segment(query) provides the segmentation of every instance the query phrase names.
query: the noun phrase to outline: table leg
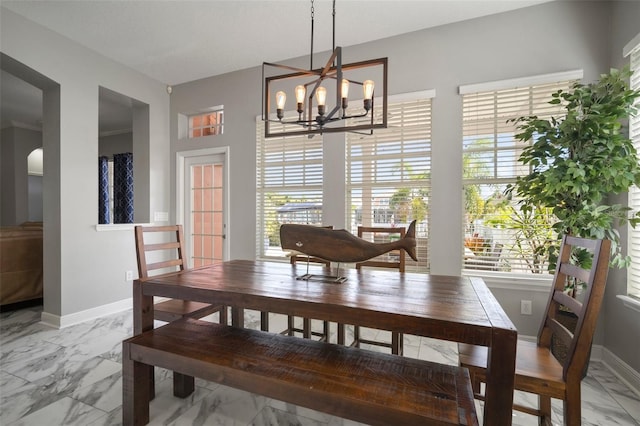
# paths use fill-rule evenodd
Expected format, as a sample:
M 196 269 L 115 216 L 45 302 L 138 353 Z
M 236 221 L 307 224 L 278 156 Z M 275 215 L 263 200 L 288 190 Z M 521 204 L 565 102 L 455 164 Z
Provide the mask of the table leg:
M 492 337 L 492 344 L 488 349 L 488 353 L 484 413 L 484 425 L 512 425 L 512 416 L 513 394 L 515 374 L 515 366 L 517 339 L 517 332 L 512 330 L 494 329 Z
M 337 342 L 340 346 L 345 344 L 345 325 L 338 322 L 337 327 Z
M 154 307 L 153 296 L 144 296 L 142 288 L 142 283 L 138 280 L 134 280 L 133 285 L 133 307 L 134 335 L 138 335 L 145 331 L 152 330 L 154 326 Z M 149 385 L 149 401 L 155 397 L 155 388 L 154 367 L 146 365 L 141 369 L 146 369 L 148 378 L 147 380 Z
M 231 316 L 232 326 L 242 328 L 244 328 L 244 308 L 235 307 L 231 307 Z

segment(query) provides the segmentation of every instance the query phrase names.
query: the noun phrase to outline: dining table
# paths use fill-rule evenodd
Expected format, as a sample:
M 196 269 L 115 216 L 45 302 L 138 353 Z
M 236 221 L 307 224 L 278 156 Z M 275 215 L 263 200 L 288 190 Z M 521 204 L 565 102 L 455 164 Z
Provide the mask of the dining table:
M 224 305 L 231 307 L 231 325 L 244 328 L 244 309 L 290 315 L 438 339 L 484 346 L 488 348 L 487 378 L 483 416 L 484 425 L 511 425 L 516 351 L 517 330 L 481 277 L 433 275 L 422 273 L 378 270 L 332 269 L 300 263 L 292 264 L 276 261 L 230 260 L 203 267 L 135 280 L 133 290 L 134 333 L 138 334 L 154 328 L 153 309 L 154 296 Z M 339 275 L 342 279 L 326 278 L 327 275 Z

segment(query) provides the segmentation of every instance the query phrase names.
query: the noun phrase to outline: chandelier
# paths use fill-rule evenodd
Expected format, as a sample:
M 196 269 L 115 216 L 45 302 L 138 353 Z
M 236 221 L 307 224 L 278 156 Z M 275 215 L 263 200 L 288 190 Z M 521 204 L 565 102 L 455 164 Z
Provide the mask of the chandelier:
M 369 60 L 348 64 L 342 64 L 342 47 L 335 47 L 335 0 L 333 0 L 333 52 L 323 68 L 313 69 L 314 0 L 311 0 L 311 41 L 310 66 L 308 70 L 286 65 L 264 62 L 262 67 L 263 89 L 263 109 L 262 118 L 265 123 L 265 138 L 273 137 L 321 134 L 327 132 L 353 132 L 367 134 L 372 134 L 374 129 L 387 127 L 387 58 Z M 349 93 L 358 93 L 351 86 L 360 87 L 361 102 L 349 101 Z M 294 94 L 296 108 L 286 109 L 287 93 Z

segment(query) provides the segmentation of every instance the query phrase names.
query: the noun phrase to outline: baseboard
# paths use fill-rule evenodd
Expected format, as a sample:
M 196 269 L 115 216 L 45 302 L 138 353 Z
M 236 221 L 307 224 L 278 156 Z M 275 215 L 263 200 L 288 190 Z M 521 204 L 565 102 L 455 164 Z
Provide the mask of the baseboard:
M 602 362 L 608 367 L 611 372 L 615 375 L 639 397 L 640 397 L 640 372 L 635 370 L 621 359 L 606 348 L 604 348 Z
M 52 314 L 46 312 L 42 312 L 41 317 L 41 323 L 45 325 L 59 329 L 108 315 L 124 311 L 132 308 L 132 298 L 122 300 L 68 315 L 60 316 Z

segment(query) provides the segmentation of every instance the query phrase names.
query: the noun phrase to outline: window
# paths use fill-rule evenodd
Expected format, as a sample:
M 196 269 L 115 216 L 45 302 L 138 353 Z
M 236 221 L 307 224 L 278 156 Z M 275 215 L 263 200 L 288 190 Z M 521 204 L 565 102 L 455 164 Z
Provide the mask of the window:
M 257 257 L 262 258 L 266 257 L 275 258 L 285 256 L 281 249 L 279 235 L 279 226 L 284 223 L 322 225 L 323 159 L 322 137 L 317 135 L 312 138 L 305 136 L 279 137 L 264 139 L 264 123 L 258 119 L 256 127 L 257 153 L 257 222 Z
M 628 278 L 627 291 L 629 295 L 640 299 L 640 229 L 629 227 L 628 253 L 631 257 L 632 261 L 627 273 Z M 640 89 L 640 42 L 640 34 L 631 44 L 630 55 L 631 69 L 633 72 L 630 83 L 630 87 L 637 90 Z M 640 152 L 640 113 L 630 118 L 629 125 L 629 136 L 638 152 Z M 640 190 L 636 187 L 632 187 L 629 192 L 629 206 L 634 211 L 640 210 Z M 636 100 L 636 105 L 640 111 L 640 101 Z
M 194 138 L 213 135 L 219 135 L 223 133 L 223 121 L 224 115 L 223 108 L 218 108 L 212 111 L 195 115 L 190 115 L 188 119 L 188 138 Z
M 461 87 L 460 92 L 463 96 L 463 198 L 464 217 L 463 270 L 508 272 L 527 274 L 543 274 L 548 272 L 548 260 L 540 249 L 557 238 L 552 231 L 553 216 L 550 211 L 542 211 L 532 215 L 521 212 L 517 204 L 518 199 L 508 199 L 504 194 L 507 185 L 514 182 L 516 177 L 529 174 L 529 169 L 517 161 L 524 145 L 515 140 L 516 127 L 510 120 L 521 116 L 536 115 L 541 118 L 558 117 L 563 113 L 562 105 L 550 105 L 551 94 L 560 89 L 568 89 L 577 78 L 581 78 L 581 72 L 570 72 L 514 81 L 509 81 Z
M 367 136 L 347 132 L 346 172 L 347 180 L 347 221 L 353 234 L 357 234 L 358 225 L 387 227 L 400 226 L 407 227 L 412 220 L 416 219 L 417 254 L 418 264 L 407 257 L 406 264 L 406 271 L 428 272 L 428 222 L 430 187 L 431 143 L 431 98 L 418 100 L 390 103 L 388 109 L 388 128 L 375 131 L 373 135 Z

